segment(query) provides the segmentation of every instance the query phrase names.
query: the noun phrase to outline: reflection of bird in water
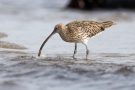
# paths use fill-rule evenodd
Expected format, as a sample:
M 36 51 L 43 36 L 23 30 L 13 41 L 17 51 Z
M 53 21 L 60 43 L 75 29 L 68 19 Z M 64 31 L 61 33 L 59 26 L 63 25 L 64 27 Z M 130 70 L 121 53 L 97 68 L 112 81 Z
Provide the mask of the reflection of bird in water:
M 58 33 L 63 40 L 67 42 L 75 43 L 75 47 L 73 55 L 73 59 L 74 58 L 77 51 L 77 43 L 81 43 L 85 45 L 86 49 L 86 60 L 89 53 L 89 51 L 87 45 L 88 39 L 93 36 L 105 30 L 105 28 L 107 28 L 113 25 L 113 22 L 111 21 L 102 22 L 90 21 L 73 21 L 67 24 L 68 25 L 61 24 L 57 24 L 54 29 L 52 33 L 48 36 L 46 40 L 44 41 L 39 50 L 38 56 L 40 56 L 41 52 L 41 51 L 43 47 L 50 37 L 56 33 Z

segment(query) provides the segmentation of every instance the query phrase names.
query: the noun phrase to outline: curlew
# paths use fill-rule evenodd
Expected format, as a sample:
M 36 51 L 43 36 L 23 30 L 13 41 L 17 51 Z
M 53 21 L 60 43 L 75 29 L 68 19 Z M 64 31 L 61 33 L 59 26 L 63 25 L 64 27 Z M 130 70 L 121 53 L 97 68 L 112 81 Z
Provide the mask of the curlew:
M 86 59 L 87 59 L 89 52 L 88 45 L 87 47 L 88 39 L 90 38 L 101 32 L 105 30 L 105 28 L 111 27 L 114 23 L 111 21 L 100 22 L 92 21 L 73 21 L 65 25 L 61 23 L 56 25 L 54 28 L 53 32 L 48 36 L 42 44 L 39 50 L 38 56 L 42 55 L 41 54 L 41 49 L 42 51 L 43 47 L 47 41 L 48 41 L 50 37 L 56 33 L 58 33 L 63 40 L 67 42 L 75 43 L 74 53 L 73 54 L 73 58 L 75 58 L 75 54 L 77 53 L 77 43 L 83 43 L 81 44 L 85 45 L 86 51 Z

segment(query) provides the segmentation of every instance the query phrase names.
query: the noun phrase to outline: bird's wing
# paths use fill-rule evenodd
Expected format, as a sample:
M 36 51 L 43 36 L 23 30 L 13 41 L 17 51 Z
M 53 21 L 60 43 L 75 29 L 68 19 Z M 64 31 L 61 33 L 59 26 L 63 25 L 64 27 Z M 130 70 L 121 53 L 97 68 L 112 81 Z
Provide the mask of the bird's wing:
M 87 33 L 88 36 L 96 35 L 98 33 L 104 30 L 104 28 L 102 24 L 98 22 L 92 21 L 74 21 L 70 23 L 69 23 L 66 25 L 70 33 L 78 32 Z

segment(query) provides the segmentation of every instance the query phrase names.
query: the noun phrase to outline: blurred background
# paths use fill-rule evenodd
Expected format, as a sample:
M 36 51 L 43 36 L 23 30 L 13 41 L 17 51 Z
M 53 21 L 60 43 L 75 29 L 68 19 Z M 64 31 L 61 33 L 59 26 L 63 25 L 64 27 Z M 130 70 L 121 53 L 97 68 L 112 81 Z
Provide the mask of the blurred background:
M 51 0 L 52 1 L 44 0 L 0 0 L 0 31 L 5 33 L 9 35 L 8 38 L 3 38 L 8 41 L 20 44 L 26 47 L 28 52 L 29 51 L 35 53 L 38 51 L 39 47 L 43 41 L 52 31 L 55 25 L 59 23 L 63 23 L 66 24 L 71 21 L 76 20 L 89 20 L 102 21 L 111 20 L 117 23 L 118 24 L 110 29 L 112 30 L 108 31 L 108 30 L 101 35 L 97 35 L 98 38 L 92 39 L 91 38 L 91 42 L 97 42 L 95 43 L 91 43 L 89 44 L 92 50 L 92 51 L 105 52 L 128 52 L 123 49 L 128 48 L 129 52 L 135 52 L 133 51 L 134 45 L 133 47 L 129 47 L 129 46 L 124 43 L 126 43 L 125 39 L 128 37 L 130 40 L 134 40 L 129 37 L 133 34 L 133 30 L 129 30 L 129 27 L 134 29 L 134 0 L 55 0 L 55 2 Z M 57 34 L 53 39 L 50 40 L 46 48 L 47 52 L 50 53 L 60 53 L 64 51 L 65 52 L 70 53 L 72 49 L 73 44 L 64 43 L 61 39 Z M 111 48 L 106 46 L 114 46 L 114 42 L 118 46 L 112 49 Z M 120 36 L 120 34 L 122 38 L 119 38 L 119 44 L 118 41 L 113 37 L 117 37 Z M 101 49 L 98 45 L 100 44 L 104 44 Z M 58 41 L 59 41 L 58 45 L 53 46 L 55 45 L 53 44 Z M 127 37 L 125 37 L 124 33 L 129 33 Z M 65 47 L 70 48 L 71 46 L 71 50 L 69 48 L 69 51 L 65 49 Z M 61 52 L 58 52 L 60 48 L 58 47 L 61 47 Z M 100 43 L 98 39 L 102 39 Z M 106 38 L 110 36 L 111 35 L 110 39 Z M 80 51 L 84 49 L 82 48 L 81 47 Z M 128 43 L 133 43 L 132 41 Z M 113 39 L 113 42 L 109 42 L 112 41 Z M 106 39 L 107 41 L 104 40 Z
M 76 90 L 74 89 L 83 90 L 134 90 L 135 86 L 135 22 L 135 0 L 0 0 L 0 90 Z M 60 38 L 58 34 L 55 35 L 49 40 L 44 48 L 42 53 L 44 56 L 40 58 L 37 58 L 37 54 L 40 46 L 45 38 L 53 31 L 55 25 L 59 23 L 66 24 L 74 20 L 88 20 L 101 21 L 111 20 L 117 24 L 107 29 L 104 32 L 97 35 L 89 40 L 88 46 L 90 50 L 90 55 L 88 61 L 84 60 L 85 51 L 85 47 L 79 43 L 78 47 L 77 60 L 73 60 L 71 56 L 74 48 L 74 44 L 69 43 L 65 42 Z
M 70 0 L 69 5 L 68 3 L 68 7 L 80 9 L 91 9 L 98 8 L 111 9 L 126 8 L 130 9 L 134 9 L 135 8 L 134 4 L 135 6 L 135 0 Z

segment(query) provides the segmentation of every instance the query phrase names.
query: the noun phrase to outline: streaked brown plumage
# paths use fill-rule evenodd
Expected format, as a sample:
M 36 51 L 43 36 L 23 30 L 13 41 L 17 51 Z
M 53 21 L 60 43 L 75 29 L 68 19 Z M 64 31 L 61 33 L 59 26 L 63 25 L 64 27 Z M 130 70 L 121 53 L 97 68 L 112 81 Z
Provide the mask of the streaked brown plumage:
M 75 47 L 73 57 L 73 59 L 77 51 L 77 43 L 81 43 L 85 45 L 86 49 L 86 59 L 89 53 L 89 51 L 87 45 L 88 39 L 93 36 L 94 36 L 99 33 L 105 30 L 105 28 L 107 28 L 113 25 L 114 23 L 111 21 L 102 22 L 90 21 L 73 21 L 65 25 L 63 24 L 57 24 L 54 29 L 52 33 L 48 36 L 46 40 L 44 41 L 39 50 L 38 56 L 40 56 L 41 52 L 42 49 L 44 45 L 53 34 L 58 33 L 63 40 L 67 42 L 75 43 Z

